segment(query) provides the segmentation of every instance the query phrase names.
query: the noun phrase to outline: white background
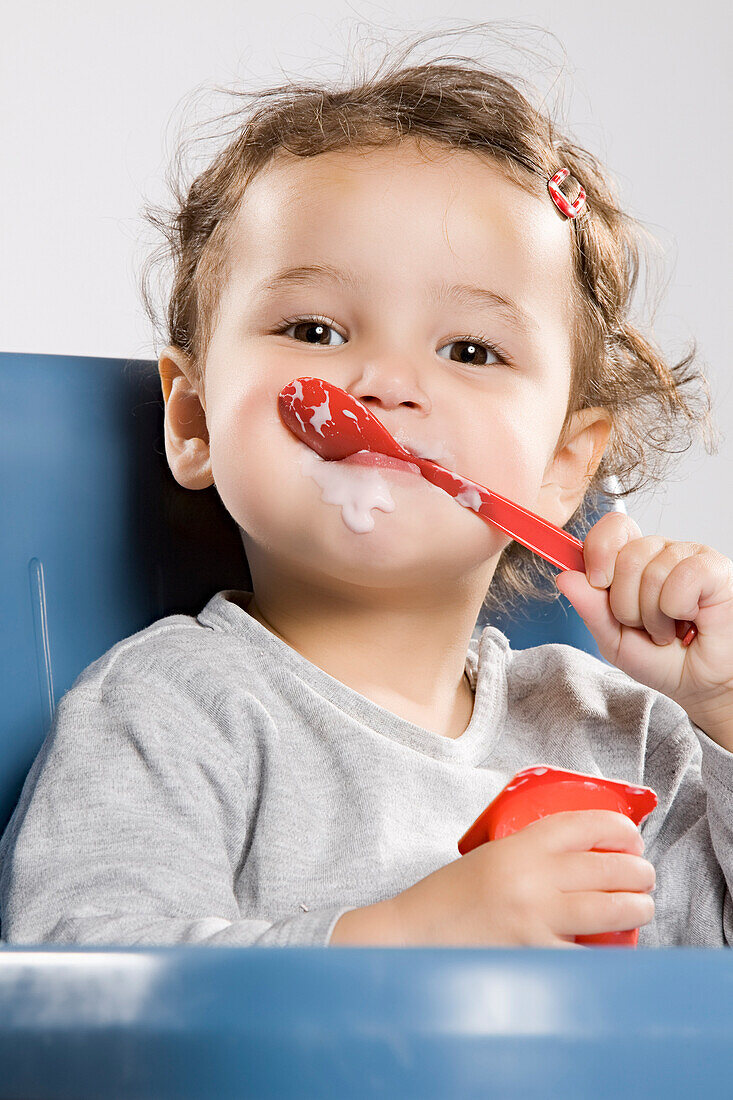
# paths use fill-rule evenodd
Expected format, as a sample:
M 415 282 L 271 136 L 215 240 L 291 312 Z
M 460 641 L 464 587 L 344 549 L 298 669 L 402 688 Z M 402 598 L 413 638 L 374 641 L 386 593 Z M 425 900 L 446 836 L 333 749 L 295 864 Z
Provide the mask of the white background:
M 713 458 L 698 447 L 683 457 L 665 488 L 627 502 L 645 532 L 705 542 L 733 557 L 731 430 L 733 415 L 728 313 L 731 294 L 731 222 L 730 59 L 733 45 L 728 7 L 703 1 L 583 3 L 572 0 L 444 3 L 416 0 L 398 6 L 319 0 L 306 8 L 286 0 L 272 0 L 262 7 L 222 0 L 125 0 L 124 4 L 27 0 L 4 8 L 0 41 L 1 237 L 0 292 L 0 350 L 156 360 L 158 344 L 141 306 L 138 287 L 140 264 L 157 242 L 140 215 L 145 202 L 168 202 L 164 176 L 182 127 L 222 113 L 234 104 L 215 92 L 198 107 L 190 96 L 217 85 L 254 88 L 283 82 L 283 77 L 337 79 L 348 53 L 370 36 L 377 52 L 412 33 L 449 30 L 482 20 L 516 20 L 539 29 L 516 38 L 539 54 L 536 69 L 516 55 L 506 63 L 547 93 L 560 73 L 565 119 L 575 138 L 604 160 L 620 184 L 622 204 L 663 242 L 669 284 L 655 316 L 656 337 L 667 355 L 679 358 L 693 335 L 707 365 L 722 442 Z M 428 46 L 431 55 L 467 52 L 475 38 L 443 38 Z

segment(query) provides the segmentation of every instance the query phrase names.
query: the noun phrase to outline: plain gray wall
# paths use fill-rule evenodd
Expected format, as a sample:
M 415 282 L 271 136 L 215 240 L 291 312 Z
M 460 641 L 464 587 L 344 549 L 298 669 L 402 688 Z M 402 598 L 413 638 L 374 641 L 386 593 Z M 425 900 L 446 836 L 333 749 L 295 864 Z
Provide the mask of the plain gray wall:
M 445 5 L 434 0 L 403 1 L 396 13 L 379 4 L 319 0 L 306 7 L 278 0 L 257 6 L 223 0 L 126 0 L 125 4 L 30 2 L 5 8 L 0 46 L 0 95 L 2 262 L 0 269 L 0 350 L 155 359 L 155 344 L 136 289 L 140 265 L 155 239 L 139 215 L 144 201 L 167 201 L 163 177 L 181 125 L 192 123 L 191 91 L 205 86 L 242 84 L 248 88 L 279 82 L 284 75 L 336 78 L 346 52 L 372 35 L 377 43 L 403 40 L 406 34 L 451 29 L 484 20 L 513 20 L 551 31 L 557 40 L 526 29 L 516 38 L 539 55 L 535 71 L 511 51 L 502 55 L 543 92 L 558 94 L 546 62 L 562 71 L 564 113 L 571 131 L 607 164 L 620 183 L 622 203 L 663 241 L 671 280 L 656 316 L 657 339 L 668 355 L 678 355 L 693 335 L 708 367 L 718 425 L 724 437 L 714 458 L 699 448 L 685 455 L 665 488 L 627 504 L 644 531 L 706 543 L 733 556 L 731 429 L 733 418 L 728 313 L 731 288 L 730 119 L 731 18 L 724 4 L 668 2 L 594 4 L 563 0 Z M 473 39 L 444 38 L 428 52 L 464 53 Z M 204 119 L 233 105 L 216 94 L 197 110 Z

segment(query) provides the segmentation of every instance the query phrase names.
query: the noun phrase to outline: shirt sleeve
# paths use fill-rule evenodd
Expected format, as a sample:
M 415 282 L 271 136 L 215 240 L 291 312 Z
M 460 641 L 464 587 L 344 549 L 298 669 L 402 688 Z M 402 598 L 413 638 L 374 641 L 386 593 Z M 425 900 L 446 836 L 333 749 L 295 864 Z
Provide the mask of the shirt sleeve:
M 645 762 L 644 780 L 659 796 L 658 806 L 640 829 L 645 842 L 644 858 L 653 864 L 656 870 L 655 915 L 652 921 L 640 930 L 639 946 L 732 946 L 733 937 L 733 754 L 712 740 L 685 715 L 670 734 L 655 741 Z
M 154 690 L 130 678 L 71 688 L 59 701 L 48 735 L 26 779 L 19 803 L 0 843 L 0 934 L 8 944 L 50 943 L 67 944 L 164 945 L 191 943 L 231 946 L 327 945 L 338 918 L 352 906 L 331 906 L 273 920 L 249 918 L 241 913 L 233 886 L 248 838 L 246 771 L 218 734 L 214 722 L 179 685 L 159 677 Z

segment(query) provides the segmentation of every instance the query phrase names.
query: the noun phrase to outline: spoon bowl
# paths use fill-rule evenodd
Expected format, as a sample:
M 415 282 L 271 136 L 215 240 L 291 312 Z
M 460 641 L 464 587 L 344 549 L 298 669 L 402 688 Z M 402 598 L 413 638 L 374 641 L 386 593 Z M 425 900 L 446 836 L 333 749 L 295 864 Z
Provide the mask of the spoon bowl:
M 415 461 L 414 456 L 400 446 L 377 418 L 360 402 L 345 391 L 318 378 L 304 376 L 294 380 L 282 389 L 278 397 L 278 410 L 282 421 L 289 430 L 325 460 L 341 460 L 361 450 L 370 450 L 406 461 Z

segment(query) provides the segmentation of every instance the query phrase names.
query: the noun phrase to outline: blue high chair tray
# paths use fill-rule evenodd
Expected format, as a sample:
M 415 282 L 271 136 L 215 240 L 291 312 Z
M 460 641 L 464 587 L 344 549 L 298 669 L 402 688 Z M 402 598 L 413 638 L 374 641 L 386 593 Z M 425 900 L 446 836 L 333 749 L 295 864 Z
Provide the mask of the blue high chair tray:
M 733 964 L 729 952 L 701 949 L 632 950 L 592 948 L 582 951 L 508 949 L 234 948 L 192 946 L 172 948 L 53 948 L 6 948 L 0 954 L 0 1100 L 235 1100 L 340 1100 L 380 1096 L 401 1100 L 618 1100 L 624 1098 L 726 1097 L 730 1095 L 733 1064 Z

